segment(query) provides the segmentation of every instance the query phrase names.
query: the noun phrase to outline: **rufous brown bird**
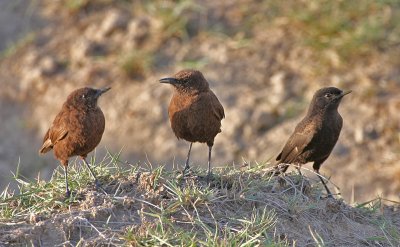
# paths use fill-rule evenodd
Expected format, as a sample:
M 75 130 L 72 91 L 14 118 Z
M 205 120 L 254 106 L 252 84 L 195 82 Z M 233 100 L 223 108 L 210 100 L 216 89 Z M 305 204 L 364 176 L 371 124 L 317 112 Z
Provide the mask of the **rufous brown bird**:
M 316 91 L 310 104 L 307 114 L 296 127 L 294 131 L 286 143 L 281 152 L 276 159 L 278 162 L 275 168 L 274 174 L 284 173 L 290 164 L 295 164 L 299 167 L 308 162 L 313 162 L 313 168 L 327 191 L 329 197 L 333 196 L 320 174 L 319 170 L 322 164 L 330 155 L 339 137 L 342 128 L 343 122 L 342 118 L 338 111 L 338 107 L 343 97 L 352 91 L 344 92 L 338 88 L 332 87 L 327 87 Z
M 211 173 L 211 155 L 212 149 L 216 135 L 221 132 L 221 121 L 225 116 L 224 109 L 215 94 L 211 90 L 207 81 L 201 72 L 196 70 L 187 69 L 176 73 L 173 77 L 160 79 L 160 83 L 170 83 L 174 88 L 174 92 L 168 110 L 171 127 L 177 138 L 187 140 L 190 144 L 183 174 L 190 168 L 189 161 L 191 149 L 194 142 L 206 143 L 209 148 L 207 181 L 210 177 Z
M 74 90 L 67 98 L 60 111 L 56 116 L 51 126 L 47 131 L 44 137 L 42 146 L 38 153 L 43 154 L 53 149 L 55 157 L 59 160 L 64 168 L 66 189 L 66 197 L 70 197 L 70 192 L 68 184 L 68 161 L 70 157 L 76 156 L 80 156 L 95 181 L 96 187 L 101 188 L 101 187 L 95 175 L 86 160 L 87 155 L 98 145 L 101 140 L 105 127 L 105 118 L 103 113 L 97 104 L 99 97 L 109 90 L 110 88 L 97 89 L 87 87 Z

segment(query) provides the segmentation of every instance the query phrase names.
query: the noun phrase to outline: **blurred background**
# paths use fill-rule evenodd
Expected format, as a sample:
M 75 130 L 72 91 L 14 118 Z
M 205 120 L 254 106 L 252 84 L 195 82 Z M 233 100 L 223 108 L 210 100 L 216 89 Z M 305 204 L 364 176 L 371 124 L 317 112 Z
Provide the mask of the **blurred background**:
M 194 68 L 202 71 L 225 108 L 226 117 L 223 121 L 222 133 L 217 136 L 213 156 L 214 166 L 240 166 L 246 163 L 253 165 L 274 160 L 298 121 L 303 117 L 314 92 L 324 86 L 334 86 L 354 92 L 343 100 L 339 110 L 345 120 L 340 139 L 331 155 L 320 171 L 340 187 L 343 197 L 350 202 L 363 202 L 380 196 L 398 201 L 400 195 L 400 2 L 396 0 L 333 1 L 327 0 L 270 0 L 266 1 L 242 0 L 217 1 L 213 0 L 146 1 L 132 0 L 2 0 L 0 6 L 0 187 L 5 188 L 19 163 L 21 174 L 27 177 L 48 179 L 59 164 L 50 153 L 41 157 L 36 154 L 42 143 L 42 138 L 69 93 L 74 89 L 85 86 L 112 86 L 112 90 L 102 97 L 99 103 L 106 117 L 106 130 L 95 155 L 101 160 L 107 150 L 116 153 L 123 149 L 121 159 L 133 164 L 182 165 L 188 149 L 188 142 L 176 140 L 169 126 L 167 108 L 173 89 L 157 82 L 159 78 L 171 75 L 184 68 Z M 195 144 L 192 151 L 193 166 L 207 166 L 207 145 Z

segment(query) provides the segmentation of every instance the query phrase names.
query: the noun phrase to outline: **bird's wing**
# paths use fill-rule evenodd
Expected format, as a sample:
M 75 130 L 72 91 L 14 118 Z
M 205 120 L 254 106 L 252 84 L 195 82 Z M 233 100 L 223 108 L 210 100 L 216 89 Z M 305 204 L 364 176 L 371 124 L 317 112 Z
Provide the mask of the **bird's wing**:
M 56 116 L 56 117 L 52 125 L 47 131 L 43 139 L 43 144 L 40 150 L 39 151 L 40 154 L 43 154 L 47 152 L 52 149 L 55 144 L 66 137 L 68 133 L 68 128 L 67 130 L 65 123 L 64 125 L 62 121 L 60 121 L 63 115 L 61 111 L 60 114 Z
M 58 128 L 52 128 L 50 134 L 50 138 L 53 144 L 55 144 L 59 141 L 63 139 L 67 136 L 68 132 L 68 130 L 66 128 L 62 127 Z
M 306 150 L 307 150 L 307 146 L 311 143 L 312 139 L 315 135 L 316 129 L 314 125 L 306 124 L 300 122 L 298 126 L 296 126 L 295 130 L 285 145 L 282 151 L 276 159 L 279 163 L 283 163 L 290 164 L 300 155 Z
M 223 107 L 216 96 L 211 90 L 210 92 L 210 100 L 212 109 L 215 116 L 220 120 L 223 120 L 221 119 L 225 118 L 224 108 Z

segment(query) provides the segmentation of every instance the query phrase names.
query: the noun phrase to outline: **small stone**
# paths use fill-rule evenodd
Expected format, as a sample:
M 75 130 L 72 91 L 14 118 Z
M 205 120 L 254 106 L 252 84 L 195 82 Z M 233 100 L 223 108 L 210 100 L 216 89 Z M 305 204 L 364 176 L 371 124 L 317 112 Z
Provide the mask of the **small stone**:
M 51 75 L 55 73 L 59 67 L 59 65 L 55 59 L 53 57 L 49 56 L 44 56 L 46 57 L 42 58 L 39 65 L 41 70 L 43 71 L 43 74 L 47 75 Z
M 269 101 L 274 105 L 276 105 L 283 101 L 286 97 L 285 79 L 286 75 L 284 71 L 280 71 L 271 76 L 270 81 L 272 87 L 271 88 L 271 92 L 269 95 Z

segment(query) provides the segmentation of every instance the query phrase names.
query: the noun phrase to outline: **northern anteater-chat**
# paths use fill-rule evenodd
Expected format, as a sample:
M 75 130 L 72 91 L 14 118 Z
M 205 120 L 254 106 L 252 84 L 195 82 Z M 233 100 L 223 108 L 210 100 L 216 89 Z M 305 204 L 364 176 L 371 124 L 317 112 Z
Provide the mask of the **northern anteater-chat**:
M 338 88 L 332 87 L 327 87 L 317 90 L 313 97 L 306 115 L 296 127 L 294 131 L 286 143 L 281 152 L 276 159 L 278 162 L 274 173 L 277 174 L 285 172 L 290 164 L 296 164 L 299 166 L 308 162 L 313 162 L 313 170 L 317 173 L 327 192 L 330 198 L 332 195 L 320 174 L 319 170 L 322 164 L 330 155 L 339 137 L 343 124 L 343 120 L 338 111 L 338 107 L 343 97 L 352 91 L 344 92 Z
M 47 131 L 44 137 L 42 146 L 39 153 L 43 154 L 53 149 L 55 157 L 60 161 L 64 168 L 66 188 L 66 196 L 70 197 L 70 192 L 68 184 L 68 161 L 70 157 L 76 156 L 80 156 L 83 161 L 89 170 L 95 181 L 96 186 L 101 188 L 97 179 L 86 160 L 87 155 L 98 145 L 101 140 L 105 127 L 105 118 L 103 113 L 97 104 L 99 97 L 109 90 L 110 88 L 97 89 L 86 87 L 73 91 L 67 98 L 60 111 L 56 116 L 51 126 Z
M 221 132 L 221 121 L 225 116 L 224 109 L 216 96 L 210 88 L 208 83 L 201 72 L 196 70 L 187 69 L 176 73 L 173 77 L 160 79 L 160 83 L 170 83 L 174 88 L 174 92 L 168 110 L 171 127 L 177 138 L 187 140 L 190 144 L 183 173 L 189 169 L 189 161 L 191 149 L 194 142 L 206 143 L 209 147 L 208 162 L 208 168 L 207 181 L 211 174 L 211 155 L 212 149 L 216 135 Z

